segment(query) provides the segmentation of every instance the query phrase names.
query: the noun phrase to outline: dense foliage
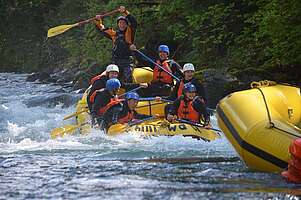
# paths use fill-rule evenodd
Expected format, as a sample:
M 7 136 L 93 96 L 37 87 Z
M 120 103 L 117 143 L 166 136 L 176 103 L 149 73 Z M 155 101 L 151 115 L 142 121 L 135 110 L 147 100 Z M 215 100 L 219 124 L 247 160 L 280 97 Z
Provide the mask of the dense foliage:
M 136 40 L 136 46 L 152 57 L 156 56 L 155 50 L 159 44 L 164 43 L 169 45 L 172 50 L 171 56 L 180 63 L 191 62 L 197 65 L 199 70 L 205 67 L 220 68 L 225 68 L 242 80 L 256 77 L 274 79 L 282 81 L 300 81 L 300 73 L 298 69 L 301 63 L 301 1 L 297 0 L 196 0 L 175 0 L 171 1 L 165 0 L 158 1 L 128 0 L 119 1 L 105 0 L 35 0 L 29 1 L 13 0 L 0 0 L 0 13 L 1 17 L 0 26 L 0 61 L 1 71 L 27 71 L 47 69 L 59 66 L 71 66 L 76 63 L 85 66 L 95 60 L 103 66 L 110 62 L 111 41 L 102 37 L 97 33 L 93 24 L 75 28 L 61 35 L 45 40 L 48 28 L 63 24 L 71 24 L 103 12 L 112 10 L 123 4 L 137 19 L 139 23 Z M 116 16 L 105 18 L 105 25 L 116 27 Z

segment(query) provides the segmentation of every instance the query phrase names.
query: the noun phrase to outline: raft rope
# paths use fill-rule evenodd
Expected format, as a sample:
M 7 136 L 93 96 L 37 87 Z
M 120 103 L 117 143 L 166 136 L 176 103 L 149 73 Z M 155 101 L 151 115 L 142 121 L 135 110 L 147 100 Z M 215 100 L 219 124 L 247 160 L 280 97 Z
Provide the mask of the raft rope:
M 269 109 L 267 103 L 265 96 L 263 92 L 260 88 L 255 86 L 255 88 L 259 90 L 263 98 L 267 113 L 270 126 L 270 128 L 274 128 L 280 131 L 282 131 L 292 136 L 294 136 L 298 138 L 301 138 L 300 136 L 296 135 L 295 134 L 283 129 L 276 127 L 274 123 L 272 121 Z M 252 83 L 251 86 L 252 88 Z
M 286 83 L 278 83 L 274 81 L 264 80 L 260 81 L 254 81 L 250 84 L 251 88 L 265 87 L 270 86 L 278 85 L 291 86 L 299 88 L 301 88 L 300 85 L 296 84 Z

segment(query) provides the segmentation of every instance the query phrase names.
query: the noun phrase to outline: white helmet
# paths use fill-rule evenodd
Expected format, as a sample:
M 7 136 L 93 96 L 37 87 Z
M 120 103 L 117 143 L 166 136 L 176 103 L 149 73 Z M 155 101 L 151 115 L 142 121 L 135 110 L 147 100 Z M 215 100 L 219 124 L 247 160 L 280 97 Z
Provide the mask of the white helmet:
M 183 72 L 191 70 L 191 71 L 195 71 L 194 65 L 191 63 L 187 63 L 185 64 L 184 64 L 183 68 Z
M 114 71 L 119 73 L 119 69 L 117 65 L 113 64 L 111 64 L 107 66 L 106 71 L 107 73 L 110 72 Z

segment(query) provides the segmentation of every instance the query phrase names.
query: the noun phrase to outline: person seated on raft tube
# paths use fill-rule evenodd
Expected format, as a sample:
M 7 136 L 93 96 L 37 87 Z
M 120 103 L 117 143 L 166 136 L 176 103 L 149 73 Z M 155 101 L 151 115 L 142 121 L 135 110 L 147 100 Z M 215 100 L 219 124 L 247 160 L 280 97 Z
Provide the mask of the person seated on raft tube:
M 123 102 L 121 106 L 121 104 L 116 105 L 116 108 L 118 105 L 119 109 L 115 109 L 115 112 L 118 111 L 118 121 L 112 121 L 112 124 L 119 123 L 123 124 L 127 123 L 134 122 L 137 120 L 139 120 L 151 117 L 150 115 L 139 114 L 135 109 L 136 108 L 139 101 L 140 96 L 135 92 L 129 92 L 126 96 L 126 101 Z M 110 111 L 109 109 L 108 112 Z
M 202 98 L 205 103 L 206 101 L 206 97 L 204 88 L 200 80 L 196 79 L 194 76 L 195 69 L 193 64 L 191 63 L 185 63 L 183 67 L 183 72 L 184 76 L 181 80 L 180 82 L 177 82 L 171 94 L 167 99 L 170 100 L 174 101 L 175 100 L 181 96 L 183 95 L 184 84 L 188 83 L 192 83 L 196 88 L 196 95 Z M 160 100 L 161 100 L 160 96 L 155 99 Z
M 105 128 L 110 121 L 112 121 L 112 117 L 118 119 L 118 113 L 115 113 L 114 116 L 111 116 L 111 119 L 105 118 L 104 115 L 108 109 L 109 110 L 112 107 L 117 104 L 120 104 L 122 100 L 118 98 L 117 93 L 121 86 L 121 84 L 119 80 L 115 78 L 111 78 L 113 79 L 109 79 L 106 83 L 106 88 L 101 89 L 96 91 L 94 102 L 92 105 L 91 115 L 92 119 L 92 124 L 93 126 L 97 123 L 101 129 Z
M 101 74 L 94 77 L 90 80 L 91 88 L 88 94 L 87 95 L 87 101 L 88 107 L 91 112 L 92 108 L 92 104 L 94 103 L 95 96 L 96 94 L 96 90 L 99 90 L 106 87 L 106 84 L 107 80 L 114 78 L 118 78 L 119 73 L 119 69 L 117 65 L 113 64 L 111 64 L 107 66 L 106 71 L 105 71 Z M 131 90 L 140 86 L 141 86 L 145 88 L 149 85 L 146 83 L 142 83 L 138 84 L 134 83 L 127 83 L 121 82 L 121 88 L 124 88 L 126 91 Z
M 137 22 L 134 16 L 127 11 L 124 6 L 120 6 L 118 10 L 124 15 L 117 18 L 117 24 L 118 28 L 116 31 L 112 28 L 107 28 L 103 25 L 101 16 L 96 14 L 94 23 L 102 35 L 112 40 L 113 44 L 112 53 L 112 63 L 118 65 L 120 69 L 120 79 L 125 82 L 132 82 L 132 53 L 129 46 L 133 45 L 137 26 Z
M 195 86 L 191 83 L 186 83 L 184 86 L 184 95 L 180 96 L 177 100 L 175 100 L 171 107 L 168 111 L 167 118 L 167 120 L 171 122 L 178 118 L 180 119 L 184 119 L 195 123 L 200 123 L 204 125 L 206 128 L 206 126 L 210 126 L 210 116 L 207 112 L 205 105 L 201 97 L 197 96 L 196 93 L 197 91 Z
M 172 76 L 167 73 L 157 66 L 154 66 L 153 73 L 153 79 L 151 83 L 147 89 L 140 91 L 142 96 L 169 96 L 172 88 L 174 84 L 174 80 Z M 182 76 L 181 66 L 173 60 L 169 58 L 169 47 L 166 45 L 161 45 L 158 47 L 159 59 L 155 62 L 164 68 L 167 71 L 171 73 L 177 77 L 181 78 L 183 75 Z

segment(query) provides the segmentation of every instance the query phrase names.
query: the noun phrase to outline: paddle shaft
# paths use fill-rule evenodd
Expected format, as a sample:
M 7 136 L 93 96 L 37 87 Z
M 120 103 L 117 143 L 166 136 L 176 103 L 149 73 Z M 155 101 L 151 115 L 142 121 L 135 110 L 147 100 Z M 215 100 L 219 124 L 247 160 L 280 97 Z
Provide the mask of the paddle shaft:
M 71 118 L 80 114 L 88 111 L 88 108 L 83 109 L 82 111 L 76 112 L 63 118 L 63 120 L 66 120 Z
M 61 137 L 68 133 L 73 133 L 76 129 L 80 128 L 85 125 L 89 123 L 87 122 L 85 122 L 85 123 L 77 125 L 66 125 L 62 127 L 54 129 L 51 133 L 52 134 L 50 134 L 52 138 Z
M 88 18 L 90 19 L 84 20 L 82 21 L 77 23 L 78 25 L 79 26 L 84 25 L 91 22 L 92 21 L 96 19 L 95 17 L 91 18 Z M 108 12 L 104 14 L 100 15 L 101 18 L 112 15 L 120 11 L 117 9 L 115 10 L 114 10 L 110 12 Z
M 182 119 L 174 119 L 177 121 L 184 123 L 190 124 L 190 125 L 199 127 L 212 130 L 219 132 L 223 132 L 221 130 L 213 128 L 205 128 L 203 125 L 196 123 L 186 120 Z
M 62 25 L 55 27 L 49 29 L 47 33 L 47 37 L 49 38 L 63 33 L 74 27 L 82 26 L 83 25 L 89 23 L 94 20 L 95 20 L 95 17 L 89 19 L 81 21 L 77 23 L 69 25 Z M 110 12 L 106 13 L 102 15 L 100 15 L 101 18 L 111 15 L 119 11 L 117 9 Z
M 152 101 L 157 99 L 154 97 L 147 97 L 145 98 L 139 98 L 139 101 Z M 161 98 L 160 101 L 162 101 L 171 103 L 174 101 L 170 100 Z
M 140 108 L 152 106 L 158 105 L 166 103 L 167 102 L 157 102 L 159 103 L 155 103 L 141 106 L 137 106 L 136 108 Z
M 136 125 L 142 123 L 142 122 L 150 120 L 156 118 L 153 116 L 149 117 L 146 117 L 148 118 L 138 120 L 137 122 L 129 123 L 130 126 Z
M 155 62 L 150 58 L 144 54 L 140 51 L 138 50 L 134 50 L 148 61 L 155 65 L 171 76 L 177 81 L 180 82 L 180 79 L 165 69 L 157 63 Z
M 126 95 L 131 92 L 134 92 L 144 87 L 142 86 L 140 86 L 136 88 L 129 91 L 118 96 L 119 98 Z
M 144 97 L 146 98 L 141 98 L 138 100 L 143 101 L 149 101 L 156 100 L 156 98 L 154 97 Z M 216 110 L 211 108 L 206 107 L 207 112 L 211 113 L 216 112 Z M 168 102 L 169 103 L 173 103 L 174 101 L 162 98 L 161 97 L 160 101 Z
M 63 120 L 66 120 L 76 116 L 80 114 L 88 111 L 90 109 L 87 108 L 81 111 L 77 112 L 76 112 L 63 118 Z M 117 97 L 121 97 L 125 95 L 130 92 L 133 92 L 143 87 L 141 86 L 138 87 L 132 90 L 122 94 Z

